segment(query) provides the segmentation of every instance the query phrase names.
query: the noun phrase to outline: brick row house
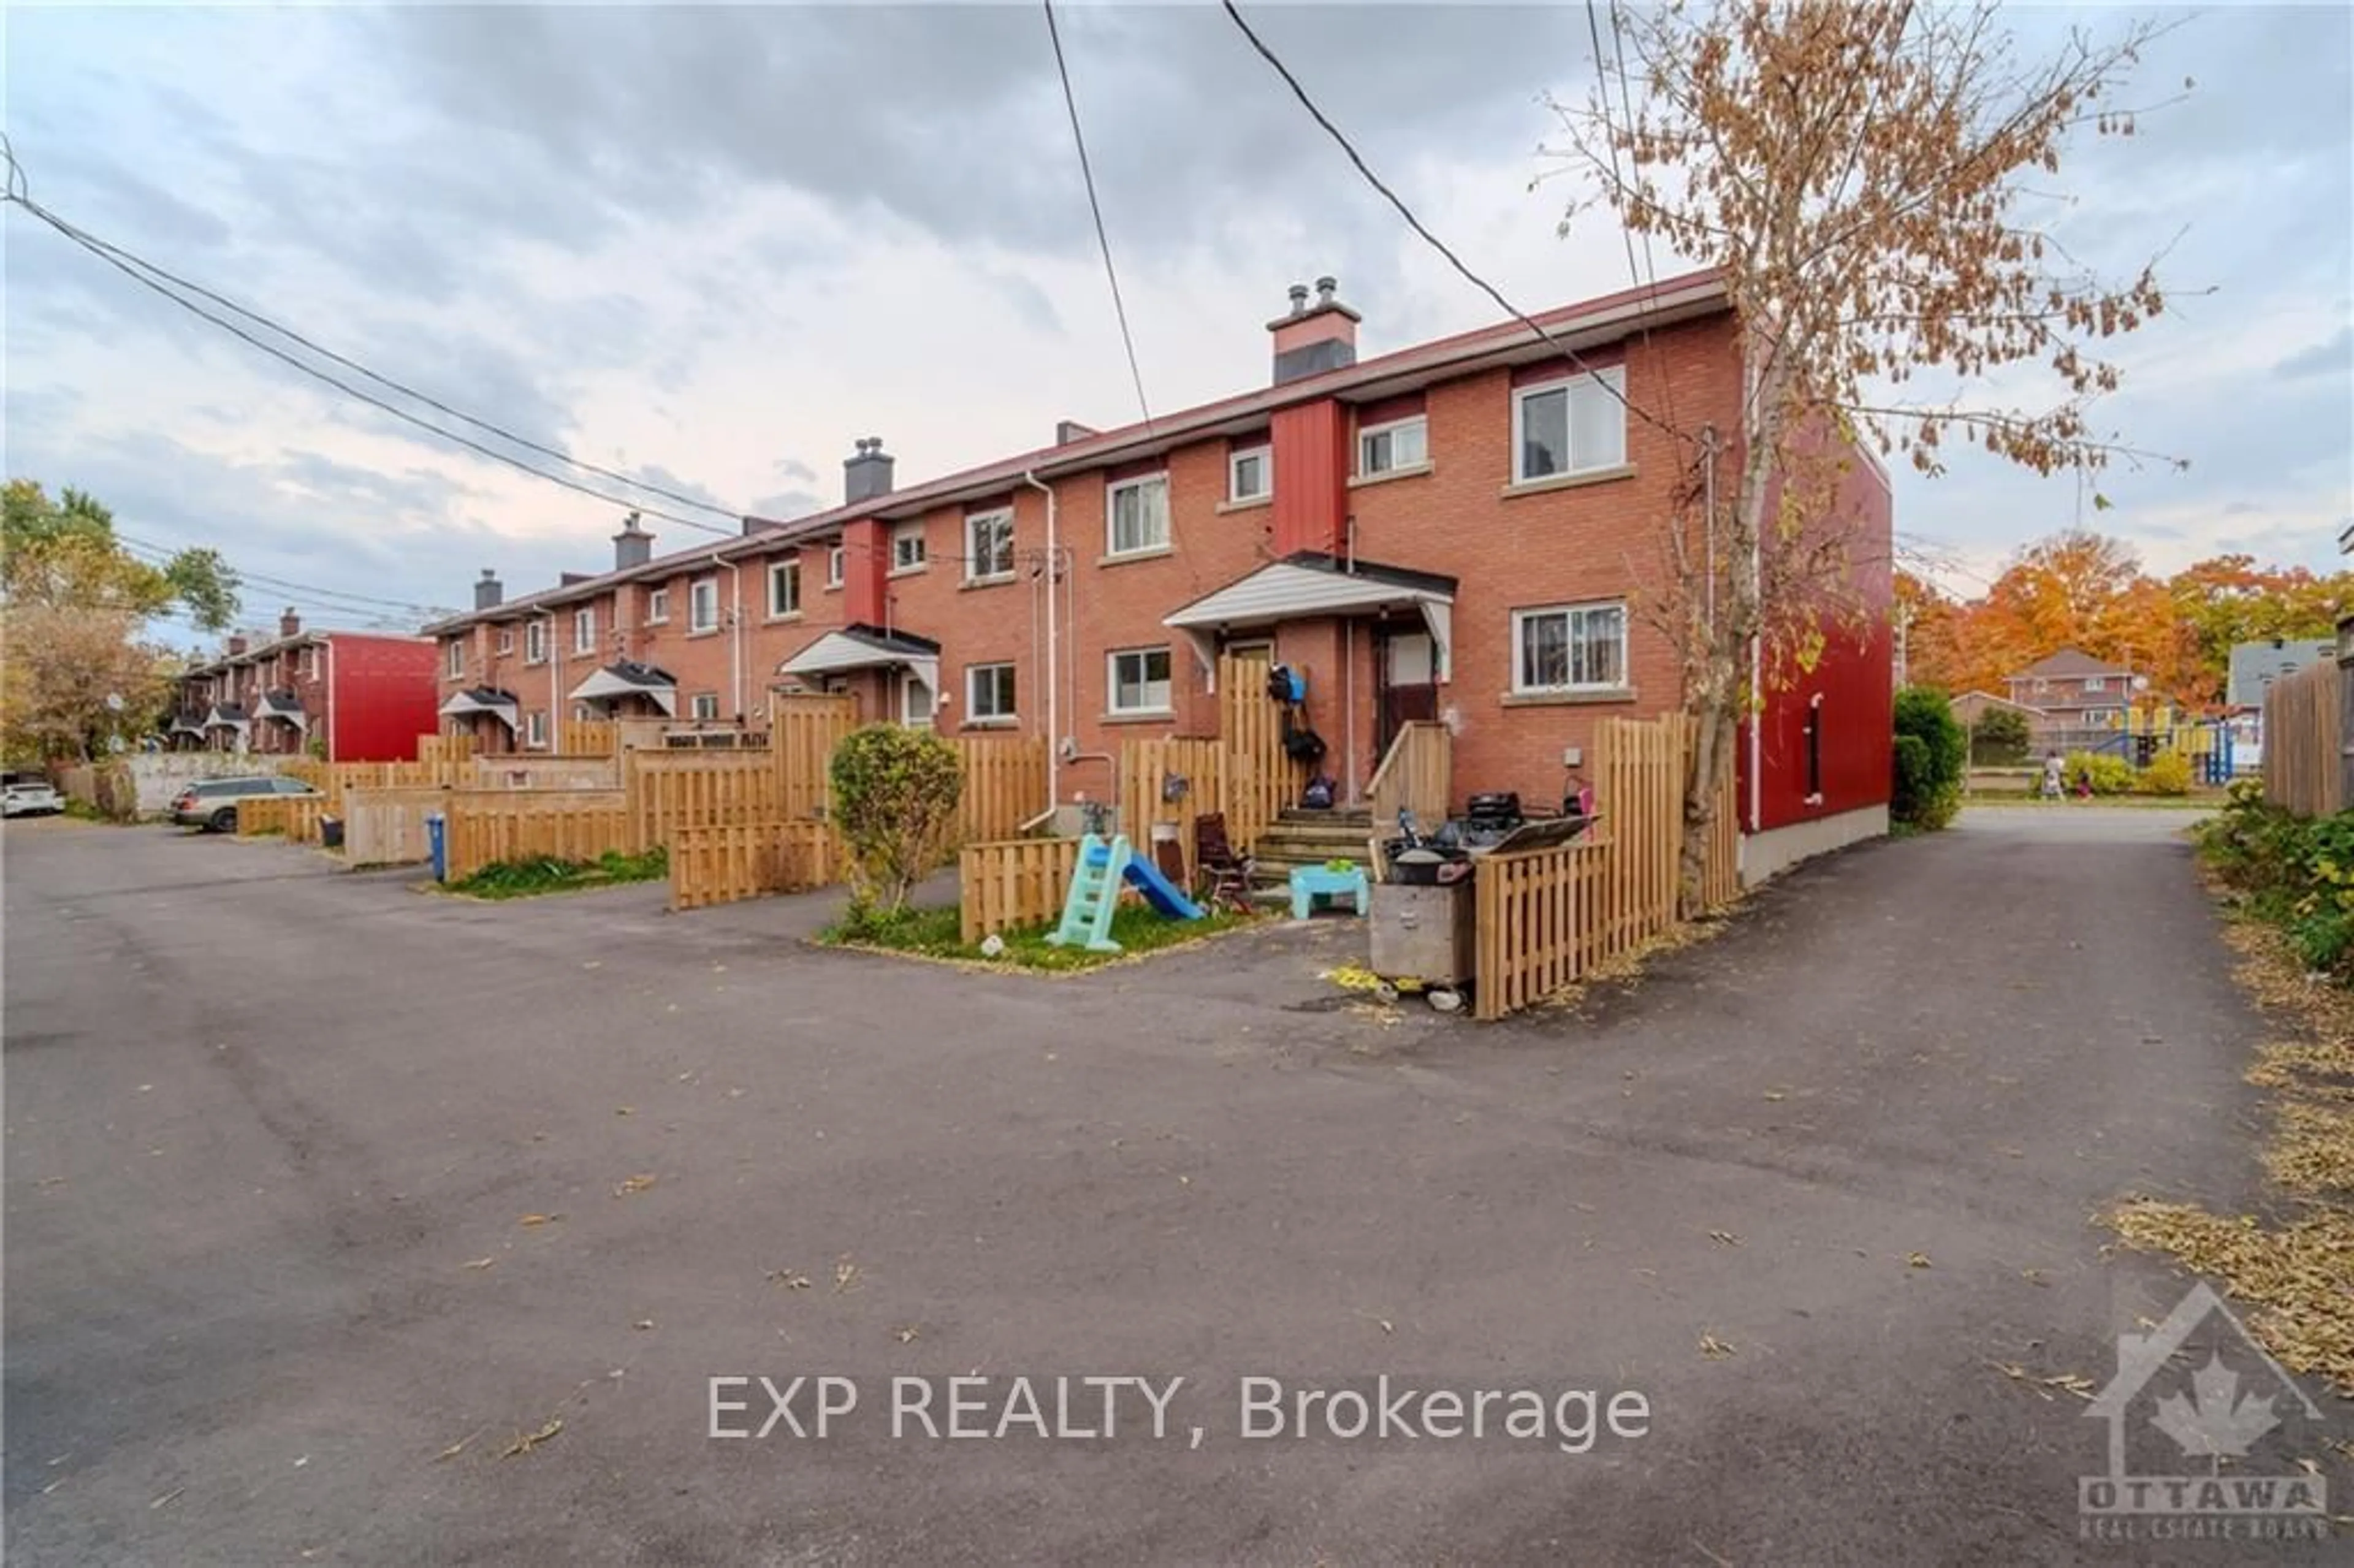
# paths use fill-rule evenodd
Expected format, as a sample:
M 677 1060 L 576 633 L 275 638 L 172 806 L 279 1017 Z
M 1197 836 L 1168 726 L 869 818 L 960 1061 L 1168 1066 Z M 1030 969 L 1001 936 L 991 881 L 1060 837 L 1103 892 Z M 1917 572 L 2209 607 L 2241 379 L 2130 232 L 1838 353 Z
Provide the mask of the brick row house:
M 864 719 L 1049 736 L 1055 800 L 1113 794 L 1113 758 L 1124 736 L 1217 733 L 1216 655 L 1258 646 L 1307 679 L 1306 721 L 1328 744 L 1323 764 L 1344 801 L 1360 797 L 1400 723 L 1438 718 L 1453 728 L 1458 790 L 1516 790 L 1529 802 L 1558 801 L 1599 717 L 1652 715 L 1681 705 L 1677 651 L 1642 614 L 1642 592 L 1656 591 L 1684 465 L 1675 440 L 1628 409 L 1671 408 L 1682 429 L 1739 432 L 1744 363 L 1722 285 L 1703 272 L 1539 317 L 1585 368 L 1514 323 L 1359 361 L 1358 316 L 1324 280 L 1271 323 L 1273 373 L 1266 387 L 1110 432 L 1064 423 L 1051 446 L 902 488 L 880 440 L 862 440 L 845 464 L 843 504 L 799 520 L 745 519 L 741 534 L 658 556 L 635 516 L 616 535 L 613 568 L 512 599 L 485 570 L 471 612 L 438 624 L 442 716 L 488 749 L 547 747 L 562 717 L 642 715 L 760 725 L 772 690 L 846 691 Z M 1860 452 L 1845 488 L 1865 625 L 1838 630 L 1803 683 L 1770 694 L 1742 747 L 1744 828 L 1780 833 L 1791 856 L 1883 831 L 1890 780 L 1889 496 L 1884 472 Z
M 231 635 L 220 655 L 182 673 L 165 738 L 172 749 L 319 756 L 332 761 L 410 760 L 419 736 L 438 731 L 434 641 L 427 637 L 345 630 L 306 630 L 292 608 L 281 617 L 276 638 Z

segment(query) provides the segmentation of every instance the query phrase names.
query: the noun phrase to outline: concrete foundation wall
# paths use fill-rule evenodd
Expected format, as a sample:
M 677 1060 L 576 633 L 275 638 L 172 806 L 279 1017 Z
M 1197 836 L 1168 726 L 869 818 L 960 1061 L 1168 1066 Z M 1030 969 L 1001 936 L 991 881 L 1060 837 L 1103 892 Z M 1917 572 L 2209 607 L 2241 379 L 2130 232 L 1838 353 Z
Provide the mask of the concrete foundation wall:
M 1886 836 L 1890 828 L 1887 806 L 1876 805 L 1746 836 L 1742 845 L 1742 880 L 1744 887 L 1755 887 L 1805 860 L 1865 840 Z

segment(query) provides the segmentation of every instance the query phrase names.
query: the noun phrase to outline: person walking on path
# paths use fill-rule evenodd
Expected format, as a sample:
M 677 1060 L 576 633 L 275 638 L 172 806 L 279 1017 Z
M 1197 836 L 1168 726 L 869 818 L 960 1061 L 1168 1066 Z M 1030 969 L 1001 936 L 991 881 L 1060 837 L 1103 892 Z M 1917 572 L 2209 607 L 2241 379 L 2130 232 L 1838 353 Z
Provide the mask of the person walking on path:
M 2060 800 L 2062 795 L 2064 767 L 2062 760 L 2056 752 L 2048 752 L 2043 765 L 2041 787 L 2042 797 L 2047 800 Z

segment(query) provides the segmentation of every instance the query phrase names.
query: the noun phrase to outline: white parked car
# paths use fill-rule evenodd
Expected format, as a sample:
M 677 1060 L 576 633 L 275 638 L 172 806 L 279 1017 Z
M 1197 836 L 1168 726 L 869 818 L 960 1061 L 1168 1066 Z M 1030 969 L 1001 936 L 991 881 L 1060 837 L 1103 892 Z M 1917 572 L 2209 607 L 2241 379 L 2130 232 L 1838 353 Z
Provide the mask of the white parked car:
M 10 817 L 62 813 L 66 807 L 65 799 L 47 782 L 19 782 L 8 784 L 0 793 L 0 816 Z

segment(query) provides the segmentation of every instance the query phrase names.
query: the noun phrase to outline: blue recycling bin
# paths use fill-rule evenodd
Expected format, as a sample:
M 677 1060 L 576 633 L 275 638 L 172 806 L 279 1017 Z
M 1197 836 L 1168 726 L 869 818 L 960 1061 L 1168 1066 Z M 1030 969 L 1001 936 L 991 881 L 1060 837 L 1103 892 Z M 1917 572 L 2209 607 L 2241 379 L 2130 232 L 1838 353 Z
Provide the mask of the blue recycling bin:
M 440 812 L 428 812 L 425 818 L 428 837 L 430 866 L 436 881 L 446 880 L 446 816 Z

